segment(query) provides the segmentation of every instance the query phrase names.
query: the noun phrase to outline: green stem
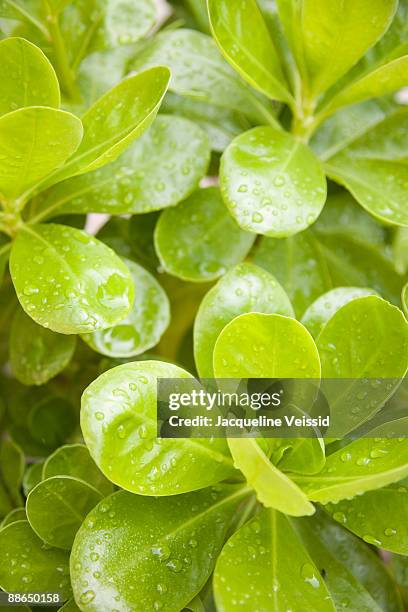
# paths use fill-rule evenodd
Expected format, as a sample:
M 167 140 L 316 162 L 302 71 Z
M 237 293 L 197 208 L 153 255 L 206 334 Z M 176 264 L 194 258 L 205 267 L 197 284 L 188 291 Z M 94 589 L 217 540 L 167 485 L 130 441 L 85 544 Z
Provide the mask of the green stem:
M 59 25 L 58 16 L 52 13 L 47 0 L 44 0 L 44 4 L 47 16 L 48 28 L 55 55 L 55 62 L 61 86 L 67 96 L 71 99 L 77 99 L 77 89 L 75 83 L 75 76 L 73 71 L 70 66 L 63 37 Z

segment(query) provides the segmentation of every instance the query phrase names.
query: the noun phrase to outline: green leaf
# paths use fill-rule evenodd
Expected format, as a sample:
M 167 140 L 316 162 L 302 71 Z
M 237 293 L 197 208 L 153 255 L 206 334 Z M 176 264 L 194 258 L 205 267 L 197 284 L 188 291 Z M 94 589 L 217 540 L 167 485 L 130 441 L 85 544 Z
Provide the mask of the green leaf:
M 404 377 L 408 367 L 407 349 L 408 345 L 408 324 L 399 309 L 376 296 L 372 295 L 354 299 L 339 309 L 326 324 L 317 340 L 317 344 L 322 364 L 322 377 L 333 378 L 340 377 L 347 378 L 400 378 Z
M 385 610 L 401 612 L 401 606 L 397 591 L 386 569 L 377 556 L 363 543 L 331 521 L 321 511 L 313 517 L 292 521 L 298 536 L 306 547 L 315 565 L 320 569 L 335 606 L 335 610 L 343 610 L 349 607 L 360 612 L 378 612 Z
M 244 474 L 248 484 L 255 490 L 258 499 L 265 507 L 272 508 L 291 516 L 301 516 L 313 514 L 315 510 L 313 505 L 308 501 L 307 497 L 299 487 L 288 477 L 272 464 L 255 439 L 232 439 L 227 440 L 234 460 L 234 465 Z
M 408 555 L 408 530 L 405 518 L 408 511 L 408 492 L 406 487 L 397 485 L 388 486 L 374 491 L 368 492 L 351 500 L 344 500 L 334 504 L 327 504 L 325 508 L 335 520 L 367 542 L 383 549 L 404 555 Z
M 317 612 L 334 612 L 335 608 L 324 581 L 288 518 L 276 511 L 263 509 L 259 514 L 232 536 L 225 546 L 217 562 L 214 579 L 214 587 L 217 611 L 228 612 L 238 606 L 236 602 L 244 602 L 245 609 L 249 612 L 264 610 L 295 610 L 302 609 Z
M 73 599 L 69 599 L 62 607 L 58 609 L 58 612 L 80 612 L 80 610 Z
M 55 173 L 44 186 L 50 185 L 72 176 L 89 172 L 117 159 L 122 152 L 151 125 L 157 113 L 168 86 L 170 75 L 169 71 L 166 67 L 160 66 L 134 75 L 127 78 L 105 94 L 86 112 L 82 119 L 84 130 L 84 135 L 80 146 L 62 170 Z
M 266 24 L 255 0 L 247 0 L 243 3 L 239 0 L 208 0 L 208 7 L 211 30 L 216 42 L 224 56 L 227 60 L 249 84 L 271 98 L 287 102 L 292 99 L 287 88 L 277 52 L 268 31 Z
M 102 474 L 92 459 L 86 446 L 81 444 L 73 444 L 59 447 L 53 454 L 49 456 L 41 467 L 42 471 L 42 476 L 38 481 L 56 476 L 69 476 L 84 481 L 100 492 L 104 497 L 113 492 L 113 485 Z
M 223 59 L 211 37 L 196 31 L 183 29 L 159 33 L 137 56 L 132 66 L 136 70 L 147 67 L 161 65 L 166 65 L 170 68 L 172 76 L 170 86 L 170 90 L 177 94 L 225 108 L 242 112 L 250 118 L 263 118 L 277 123 L 272 114 L 263 104 L 260 97 L 256 96 Z
M 323 114 L 328 115 L 334 113 L 335 111 L 344 106 L 357 103 L 369 99 L 394 93 L 408 84 L 407 70 L 408 72 L 408 54 L 402 57 L 399 57 L 388 63 L 378 67 L 353 81 L 338 93 L 328 104 L 323 107 Z
M 27 468 L 24 474 L 22 484 L 25 497 L 29 495 L 28 494 L 42 479 L 43 461 L 40 462 L 34 463 Z
M 138 41 L 155 25 L 157 11 L 152 0 L 77 0 L 74 2 L 70 1 L 67 7 L 60 15 L 60 28 L 71 64 L 77 67 L 83 56 L 96 50 L 111 49 L 121 45 L 129 45 Z
M 39 48 L 22 38 L 8 38 L 0 41 L 0 77 L 2 85 L 2 95 L 0 99 L 0 115 L 10 112 L 22 107 L 33 106 L 45 106 L 58 108 L 60 104 L 60 94 L 58 81 L 54 70 L 50 62 Z
M 248 253 L 254 241 L 254 236 L 241 230 L 231 218 L 221 198 L 219 190 L 213 187 L 197 191 L 176 207 L 164 211 L 160 217 L 155 230 L 155 247 L 163 268 L 169 273 L 182 279 L 196 282 L 213 280 L 223 275 L 228 268 L 240 262 Z
M 71 590 L 69 572 L 69 556 L 66 551 L 45 547 L 43 542 L 34 532 L 27 521 L 23 520 L 10 524 L 0 531 L 0 546 L 3 552 L 0 559 L 0 584 L 2 589 L 8 592 L 30 593 L 35 592 L 59 592 L 64 600 L 69 596 Z M 10 572 L 11 563 L 14 568 L 14 572 Z
M 249 313 L 238 316 L 224 327 L 216 342 L 214 350 L 214 372 L 216 378 L 241 377 L 272 378 L 276 377 L 289 378 L 320 378 L 320 364 L 319 357 L 315 343 L 309 333 L 303 325 L 294 319 L 276 314 Z M 258 351 L 252 350 L 255 345 Z
M 22 484 L 25 463 L 24 459 L 24 455 L 20 447 L 11 440 L 6 439 L 1 442 L 0 451 L 0 470 L 1 480 L 5 487 L 7 493 L 14 507 L 22 506 L 22 499 L 20 491 Z
M 368 288 L 348 287 L 338 287 L 322 295 L 310 305 L 303 315 L 301 321 L 304 326 L 308 329 L 314 338 L 317 338 L 327 322 L 338 310 L 351 301 L 357 298 L 375 295 L 376 292 Z
M 161 286 L 151 274 L 142 267 L 128 259 L 123 260 L 130 271 L 136 288 L 136 297 L 132 309 L 125 319 L 115 326 L 104 330 L 99 330 L 81 337 L 88 345 L 96 351 L 104 355 L 123 358 L 135 356 L 140 354 L 156 345 L 170 322 L 170 308 L 167 296 Z
M 401 228 L 397 228 L 395 233 L 392 247 L 393 253 L 393 258 L 396 270 L 401 274 L 405 274 L 408 270 L 408 228 L 399 227 Z
M 326 182 L 320 162 L 309 148 L 285 132 L 269 127 L 257 127 L 235 138 L 223 154 L 220 173 L 222 194 L 231 213 L 244 230 L 276 237 L 283 237 L 300 232 L 317 220 L 326 200 Z
M 15 199 L 63 164 L 78 148 L 83 133 L 81 121 L 69 113 L 60 110 L 42 107 L 27 107 L 9 113 L 0 117 L 0 194 L 7 199 Z
M 36 534 L 49 546 L 70 550 L 76 533 L 87 515 L 102 499 L 102 495 L 95 489 L 84 481 L 68 476 L 55 476 L 42 481 L 31 490 L 27 499 L 26 509 L 29 522 Z
M 402 277 L 397 274 L 392 263 L 383 247 L 383 229 L 370 217 L 361 210 L 347 194 L 341 193 L 339 197 L 329 199 L 320 218 L 313 228 L 284 240 L 276 240 L 263 237 L 256 250 L 253 261 L 274 275 L 287 292 L 298 316 L 302 316 L 307 307 L 321 295 L 336 286 L 370 287 L 388 300 L 398 304 L 400 300 Z
M 103 374 L 87 388 L 82 397 L 81 420 L 82 433 L 91 455 L 100 469 L 112 482 L 132 492 L 147 495 L 170 495 L 198 489 L 211 485 L 232 476 L 234 472 L 232 463 L 225 440 L 181 439 L 176 440 L 157 438 L 157 378 L 191 378 L 190 374 L 175 365 L 154 361 L 141 361 L 116 367 Z
M 197 368 L 201 377 L 213 377 L 213 352 L 216 340 L 223 328 L 238 315 L 250 312 L 262 312 L 268 314 L 279 314 L 287 316 L 294 316 L 293 309 L 285 292 L 273 276 L 251 263 L 241 263 L 227 272 L 205 296 L 201 304 L 195 319 L 194 330 L 194 351 Z
M 403 479 L 408 475 L 408 442 L 405 438 L 400 442 L 396 439 L 382 439 L 362 438 L 352 442 L 344 449 L 340 449 L 327 457 L 325 466 L 319 474 L 314 476 L 293 476 L 294 481 L 305 491 L 310 500 L 320 502 L 324 504 L 352 498 L 365 492 L 375 490 Z
M 0 0 L 0 17 L 24 22 L 33 26 L 40 31 L 43 35 L 47 36 L 47 30 L 42 21 L 41 7 L 39 5 L 38 0 Z
M 404 287 L 402 291 L 402 301 L 405 313 L 408 318 L 408 282 Z
M 139 214 L 172 206 L 184 199 L 197 188 L 199 182 L 206 172 L 210 155 L 208 140 L 202 130 L 186 119 L 160 115 L 149 129 L 114 162 L 103 168 L 89 174 L 73 178 L 51 189 L 35 211 L 35 217 L 42 218 L 66 213 L 103 212 L 113 214 L 134 213 Z
M 208 135 L 212 150 L 218 152 L 223 152 L 233 138 L 250 127 L 250 123 L 244 115 L 240 113 L 191 98 L 183 97 L 172 92 L 168 92 L 163 103 L 163 108 L 166 112 L 184 117 L 193 121 L 203 129 Z
M 408 217 L 405 205 L 406 182 L 408 177 L 408 168 L 406 164 L 408 153 L 403 134 L 408 124 L 408 113 L 405 108 L 397 111 L 380 122 L 351 142 L 344 148 L 328 159 L 325 165 L 328 175 L 334 180 L 345 186 L 349 190 L 364 209 L 383 222 L 404 226 L 408 226 Z
M 100 503 L 90 514 L 76 536 L 71 556 L 71 577 L 75 600 L 89 611 L 112 610 L 119 604 L 124 609 L 136 609 L 151 610 L 155 609 L 180 610 L 201 590 L 211 573 L 237 506 L 248 496 L 248 489 L 241 486 L 221 485 L 219 487 L 168 498 L 144 498 L 121 491 Z
M 293 0 L 278 0 L 279 11 L 286 35 L 289 41 L 300 71 L 309 92 L 309 97 L 314 97 L 325 91 L 349 70 L 383 35 L 390 25 L 397 8 L 397 0 L 355 0 L 351 2 L 336 0 L 328 3 L 324 0 L 302 0 L 298 3 Z
M 26 514 L 25 510 L 22 506 L 21 508 L 16 508 L 10 511 L 4 518 L 1 522 L 0 525 L 0 529 L 1 529 L 8 525 L 21 520 L 26 520 Z
M 333 433 L 327 433 L 338 437 L 345 434 L 366 421 L 378 411 L 399 385 L 408 368 L 408 323 L 400 310 L 378 297 L 373 295 L 355 299 L 340 308 L 326 324 L 317 339 L 317 344 L 322 366 L 322 376 L 328 379 L 339 378 L 348 379 L 341 384 L 341 394 L 337 385 L 332 391 L 329 382 L 327 393 L 332 420 Z M 385 379 L 374 387 L 371 383 L 374 378 Z
M 15 314 L 12 323 L 10 335 L 10 361 L 13 372 L 18 380 L 26 385 L 42 385 L 62 371 L 69 363 L 74 353 L 76 342 L 76 337 L 57 334 L 35 323 L 22 309 L 18 309 Z
M 84 333 L 111 326 L 123 319 L 129 311 L 133 302 L 134 291 L 132 278 L 128 270 L 121 260 L 106 246 L 83 231 L 54 224 L 26 226 L 18 235 L 13 245 L 10 260 L 10 271 L 18 297 L 24 309 L 36 322 L 57 332 L 67 334 Z

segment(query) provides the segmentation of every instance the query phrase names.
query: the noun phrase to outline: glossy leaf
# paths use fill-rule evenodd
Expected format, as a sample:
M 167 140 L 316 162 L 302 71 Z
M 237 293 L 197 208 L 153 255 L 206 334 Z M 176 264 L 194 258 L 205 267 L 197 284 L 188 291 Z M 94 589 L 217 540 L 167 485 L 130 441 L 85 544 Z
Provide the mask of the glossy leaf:
M 324 114 L 330 114 L 342 107 L 350 104 L 354 104 L 368 99 L 382 96 L 393 93 L 406 86 L 408 82 L 407 74 L 408 66 L 408 55 L 397 58 L 366 73 L 359 78 L 353 81 L 337 94 L 324 109 Z
M 2 85 L 2 93 L 0 97 L 0 116 L 22 107 L 35 106 L 59 107 L 60 99 L 59 84 L 54 70 L 48 59 L 38 47 L 21 38 L 8 38 L 0 41 L 0 77 Z
M 288 134 L 270 127 L 257 127 L 237 137 L 229 146 L 223 155 L 220 173 L 222 194 L 232 215 L 244 230 L 276 237 L 283 237 L 300 232 L 316 221 L 326 200 L 326 182 L 320 162 L 309 148 Z
M 219 487 L 168 498 L 144 498 L 121 491 L 100 503 L 90 514 L 76 536 L 71 556 L 71 577 L 75 599 L 80 606 L 92 611 L 114 608 L 119 605 L 123 608 L 148 610 L 160 607 L 169 610 L 181 610 L 201 590 L 211 573 L 237 506 L 248 496 L 248 490 L 241 486 L 221 485 Z
M 347 147 L 328 159 L 326 163 L 326 170 L 329 176 L 346 187 L 363 207 L 371 214 L 383 222 L 404 226 L 408 226 L 408 216 L 405 209 L 405 195 L 408 170 L 405 163 L 408 158 L 404 135 L 405 127 L 408 123 L 408 113 L 403 109 L 394 113 L 375 125 L 358 138 L 349 143 Z
M 403 438 L 401 442 L 396 439 L 373 438 L 362 438 L 352 442 L 344 449 L 340 449 L 327 457 L 325 466 L 319 474 L 311 477 L 295 476 L 294 480 L 305 492 L 312 501 L 317 501 L 322 503 L 337 502 L 343 499 L 348 499 L 369 491 L 375 490 L 403 479 L 408 475 L 408 441 Z
M 350 287 L 338 287 L 322 295 L 310 305 L 304 314 L 301 320 L 302 324 L 308 329 L 314 338 L 317 338 L 325 325 L 329 320 L 340 308 L 354 299 L 371 295 L 375 295 L 374 291 L 366 288 Z
M 336 504 L 327 504 L 325 508 L 335 520 L 367 542 L 381 548 L 397 553 L 408 555 L 408 531 L 405 519 L 408 509 L 408 491 L 406 487 L 397 483 L 377 490 L 368 492 L 351 500 L 344 500 Z
M 25 510 L 22 506 L 21 508 L 16 508 L 10 511 L 4 518 L 1 522 L 0 525 L 0 529 L 8 525 L 21 520 L 26 520 L 26 514 Z
M 205 174 L 209 162 L 210 152 L 207 138 L 200 128 L 189 121 L 180 117 L 170 117 L 160 115 L 148 130 L 120 156 L 118 160 L 101 169 L 86 175 L 73 178 L 51 189 L 35 211 L 35 217 L 43 218 L 65 213 L 103 212 L 115 214 L 130 213 L 140 214 L 172 206 L 185 198 L 196 189 L 200 180 Z
M 84 481 L 68 476 L 54 476 L 40 482 L 28 495 L 26 506 L 27 517 L 32 528 L 39 537 L 50 546 L 70 550 L 76 533 L 87 515 L 102 499 L 102 495 L 95 489 Z
M 64 163 L 77 149 L 81 141 L 83 131 L 81 121 L 69 113 L 60 110 L 42 107 L 27 107 L 9 113 L 0 117 L 0 192 L 6 199 L 13 199 L 19 196 Z
M 182 279 L 196 282 L 213 280 L 223 275 L 228 268 L 240 262 L 246 256 L 254 241 L 254 236 L 241 230 L 230 216 L 222 200 L 218 188 L 207 188 L 196 192 L 175 208 L 168 209 L 162 213 L 155 229 L 155 247 L 163 268 L 169 273 Z
M 397 6 L 396 0 L 356 0 L 352 2 L 345 2 L 338 0 L 328 3 L 323 0 L 303 0 L 299 3 L 292 0 L 279 0 L 278 5 L 285 31 L 303 78 L 306 79 L 311 98 L 326 90 L 350 69 L 364 55 L 366 51 L 378 41 L 388 28 L 394 16 Z
M 57 334 L 37 324 L 19 308 L 13 319 L 10 335 L 10 361 L 13 372 L 19 381 L 27 385 L 42 385 L 55 376 L 65 368 L 71 359 L 75 349 L 76 337 Z
M 401 612 L 400 601 L 397 592 L 386 569 L 375 554 L 363 543 L 331 521 L 321 511 L 312 518 L 293 521 L 294 527 L 307 549 L 314 563 L 320 570 L 333 601 L 336 610 L 350 607 L 363 612 L 378 612 L 385 610 Z
M 0 584 L 2 589 L 8 592 L 30 593 L 35 592 L 59 592 L 64 600 L 70 595 L 69 556 L 67 552 L 53 548 L 45 547 L 42 541 L 34 532 L 27 521 L 23 520 L 10 524 L 0 531 L 0 545 L 3 552 L 0 559 Z M 15 572 L 10 572 L 11 565 L 15 568 Z
M 251 263 L 241 263 L 225 274 L 211 290 L 207 293 L 202 301 L 195 320 L 194 329 L 194 351 L 197 368 L 201 377 L 213 377 L 213 352 L 216 340 L 225 325 L 237 316 L 249 312 L 263 312 L 267 314 L 279 314 L 287 316 L 294 316 L 293 309 L 285 292 L 273 276 Z
M 262 117 L 274 120 L 272 113 L 264 107 L 260 100 L 229 66 L 224 60 L 210 37 L 196 31 L 185 29 L 178 29 L 161 33 L 139 53 L 133 65 L 136 70 L 149 66 L 168 65 L 171 71 L 171 76 L 170 90 L 177 94 L 213 104 L 225 108 L 232 109 L 245 114 L 250 117 Z
M 278 54 L 269 33 L 265 22 L 255 0 L 245 0 L 244 2 L 232 0 L 208 0 L 208 7 L 211 29 L 215 39 L 227 61 L 234 67 L 249 84 L 271 98 L 287 102 L 291 99 L 286 85 Z
M 238 608 L 240 602 L 244 602 L 245 608 L 249 612 L 264 610 L 298 610 L 300 601 L 303 609 L 319 612 L 334 612 L 335 608 L 324 581 L 288 518 L 276 511 L 263 509 L 259 514 L 235 533 L 226 544 L 217 562 L 214 579 L 214 587 L 217 610 L 225 612 Z
M 254 262 L 273 274 L 286 290 L 298 316 L 302 316 L 307 307 L 321 295 L 336 286 L 370 287 L 386 299 L 398 304 L 400 300 L 402 277 L 397 274 L 391 260 L 380 246 L 383 242 L 383 230 L 355 204 L 342 194 L 339 198 L 329 199 L 318 222 L 309 230 L 283 240 L 276 240 L 265 238 L 260 242 L 253 258 Z
M 85 333 L 100 328 L 110 327 L 124 318 L 130 310 L 134 297 L 133 281 L 128 270 L 121 260 L 106 246 L 83 231 L 54 224 L 25 226 L 19 234 L 13 246 L 10 261 L 10 270 L 19 300 L 24 309 L 36 322 L 57 332 L 66 334 Z
M 317 345 L 322 365 L 322 377 L 327 378 L 345 378 L 340 394 L 338 389 L 328 395 L 333 427 L 337 435 L 343 435 L 367 420 L 379 410 L 398 386 L 405 375 L 408 367 L 408 324 L 400 310 L 375 295 L 357 298 L 340 308 L 326 324 L 317 339 Z M 376 378 L 385 380 L 373 388 L 371 380 Z
M 157 113 L 167 88 L 170 76 L 169 71 L 166 67 L 161 66 L 134 75 L 127 78 L 105 94 L 86 112 L 82 119 L 84 130 L 84 134 L 80 147 L 61 171 L 55 173 L 49 180 L 47 184 L 52 184 L 72 176 L 92 171 L 114 160 L 137 138 L 151 125 Z
M 151 274 L 142 267 L 128 259 L 123 260 L 130 271 L 136 290 L 136 297 L 131 311 L 119 324 L 113 327 L 82 336 L 89 346 L 99 353 L 109 356 L 122 358 L 135 356 L 140 354 L 156 345 L 170 322 L 170 308 L 167 296 L 161 286 Z
M 169 495 L 197 489 L 214 484 L 233 475 L 234 471 L 225 440 L 183 439 L 178 440 L 157 438 L 157 415 L 156 382 L 158 377 L 187 378 L 191 376 L 184 370 L 174 365 L 156 361 L 142 361 L 119 366 L 103 374 L 87 388 L 82 398 L 81 425 L 83 435 L 91 455 L 100 469 L 111 481 L 127 490 L 145 495 Z
M 307 500 L 307 496 L 302 491 L 292 480 L 273 465 L 261 448 L 256 439 L 235 439 L 231 438 L 228 442 L 234 461 L 234 465 L 243 472 L 249 485 L 255 490 L 258 499 L 266 508 L 273 508 L 291 516 L 301 516 L 313 514 L 315 510 L 313 505 Z
M 22 485 L 23 487 L 24 495 L 27 496 L 28 494 L 42 479 L 43 462 L 37 462 L 39 463 L 34 463 L 29 466 L 24 473 Z
M 275 377 L 292 378 L 320 378 L 320 361 L 315 343 L 306 328 L 294 319 L 276 314 L 249 313 L 238 316 L 224 327 L 216 342 L 214 350 L 214 373 L 217 378 L 242 377 L 271 378 Z M 258 351 L 252 350 L 255 345 Z M 245 344 L 241 341 L 245 337 Z M 292 358 L 295 353 L 297 358 Z
M 53 454 L 49 456 L 41 467 L 42 471 L 42 479 L 48 479 L 57 476 L 67 476 L 84 481 L 100 492 L 104 496 L 109 495 L 113 490 L 113 486 L 102 474 L 92 459 L 86 446 L 81 444 L 73 444 L 59 447 Z

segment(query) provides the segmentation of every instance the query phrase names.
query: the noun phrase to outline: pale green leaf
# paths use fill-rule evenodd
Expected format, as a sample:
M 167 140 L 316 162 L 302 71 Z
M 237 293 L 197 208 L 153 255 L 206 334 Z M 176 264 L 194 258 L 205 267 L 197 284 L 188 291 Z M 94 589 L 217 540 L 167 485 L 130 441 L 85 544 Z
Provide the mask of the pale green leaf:
M 257 127 L 237 137 L 232 142 L 223 154 L 220 173 L 222 194 L 232 215 L 244 230 L 276 237 L 283 237 L 300 232 L 317 220 L 326 200 L 326 181 L 320 162 L 309 148 L 289 134 L 270 127 Z
M 398 5 L 397 0 L 333 0 L 329 3 L 325 0 L 279 0 L 278 5 L 285 32 L 288 39 L 309 93 L 309 97 L 315 97 L 326 90 L 356 64 L 359 59 L 378 41 L 390 26 Z
M 54 70 L 50 62 L 39 48 L 22 38 L 8 38 L 0 41 L 0 78 L 2 85 L 2 92 L 0 96 L 0 115 L 10 112 L 22 107 L 35 106 L 59 107 L 60 101 L 60 94 L 58 81 Z
M 322 295 L 310 305 L 303 315 L 301 321 L 304 326 L 308 329 L 314 338 L 317 338 L 325 325 L 328 321 L 340 308 L 354 299 L 376 294 L 376 292 L 368 288 L 348 287 L 338 287 Z
M 162 66 L 136 74 L 125 79 L 101 97 L 85 114 L 82 119 L 84 130 L 84 135 L 80 146 L 62 170 L 53 174 L 46 184 L 47 186 L 72 176 L 89 172 L 117 159 L 122 152 L 151 125 L 157 113 L 168 85 L 170 74 L 168 69 Z
M 208 0 L 208 5 L 210 24 L 213 35 L 222 53 L 229 62 L 247 82 L 270 98 L 287 102 L 292 99 L 287 88 L 277 52 L 262 15 L 255 0 Z
M 293 309 L 285 292 L 273 276 L 251 263 L 242 263 L 226 273 L 206 295 L 201 303 L 195 319 L 194 330 L 194 351 L 197 368 L 201 377 L 213 377 L 213 352 L 216 340 L 223 328 L 238 315 L 250 312 L 260 312 L 290 316 L 294 316 Z
M 105 245 L 81 230 L 52 224 L 30 226 L 26 225 L 14 242 L 10 260 L 10 271 L 19 300 L 24 309 L 36 322 L 57 332 L 68 334 L 89 332 L 99 328 L 110 327 L 124 318 L 130 310 L 134 299 L 134 290 L 132 278 L 124 263 Z
M 222 439 L 211 440 L 194 438 L 174 439 L 157 438 L 157 378 L 191 378 L 190 374 L 174 365 L 156 361 L 140 361 L 119 366 L 103 374 L 87 388 L 82 398 L 81 425 L 83 435 L 91 455 L 100 469 L 111 481 L 127 490 L 144 495 L 170 495 L 198 489 L 218 482 L 232 476 L 234 472 L 226 441 Z
M 137 264 L 125 258 L 124 262 L 131 273 L 136 290 L 135 300 L 129 314 L 120 323 L 113 327 L 82 336 L 83 340 L 96 351 L 107 356 L 123 358 L 135 356 L 140 354 L 156 345 L 170 322 L 170 308 L 168 299 L 166 294 L 153 275 Z
M 323 579 L 320 573 L 293 527 L 290 519 L 275 511 L 263 509 L 260 513 L 233 535 L 226 544 L 217 562 L 214 578 L 215 598 L 218 612 L 228 612 L 243 606 L 236 602 L 244 602 L 245 610 L 249 612 L 291 610 L 309 610 L 315 612 L 334 612 L 335 608 Z
M 15 199 L 62 165 L 77 150 L 81 140 L 83 131 L 81 121 L 69 113 L 60 110 L 43 107 L 26 107 L 7 114 L 0 117 L 0 195 L 5 199 Z
M 292 378 L 320 378 L 320 361 L 316 346 L 311 336 L 304 326 L 294 319 L 276 314 L 249 313 L 238 316 L 224 327 L 216 342 L 214 350 L 214 373 L 217 378 L 242 377 L 271 378 L 275 377 Z M 257 351 L 252 350 L 256 345 Z
M 340 449 L 327 457 L 325 466 L 319 474 L 314 476 L 293 476 L 294 480 L 305 492 L 310 500 L 320 502 L 324 504 L 352 498 L 365 492 L 375 490 L 403 479 L 408 476 L 408 440 L 362 438 L 352 442 L 344 449 Z
M 313 514 L 315 510 L 313 505 L 309 501 L 303 491 L 286 475 L 273 465 L 254 438 L 242 439 L 229 438 L 228 442 L 235 466 L 242 471 L 249 485 L 255 490 L 258 499 L 265 507 L 272 508 L 291 516 L 301 516 Z

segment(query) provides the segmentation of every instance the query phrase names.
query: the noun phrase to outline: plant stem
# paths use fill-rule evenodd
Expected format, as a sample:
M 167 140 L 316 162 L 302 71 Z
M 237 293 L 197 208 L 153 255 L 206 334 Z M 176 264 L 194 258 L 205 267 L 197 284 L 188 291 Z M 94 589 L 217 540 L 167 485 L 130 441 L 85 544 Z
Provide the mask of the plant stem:
M 70 66 L 64 42 L 59 25 L 58 16 L 52 13 L 47 0 L 44 0 L 44 4 L 46 12 L 48 28 L 55 55 L 55 62 L 61 86 L 67 96 L 71 99 L 77 99 L 77 89 L 75 83 L 75 78 L 74 73 Z

